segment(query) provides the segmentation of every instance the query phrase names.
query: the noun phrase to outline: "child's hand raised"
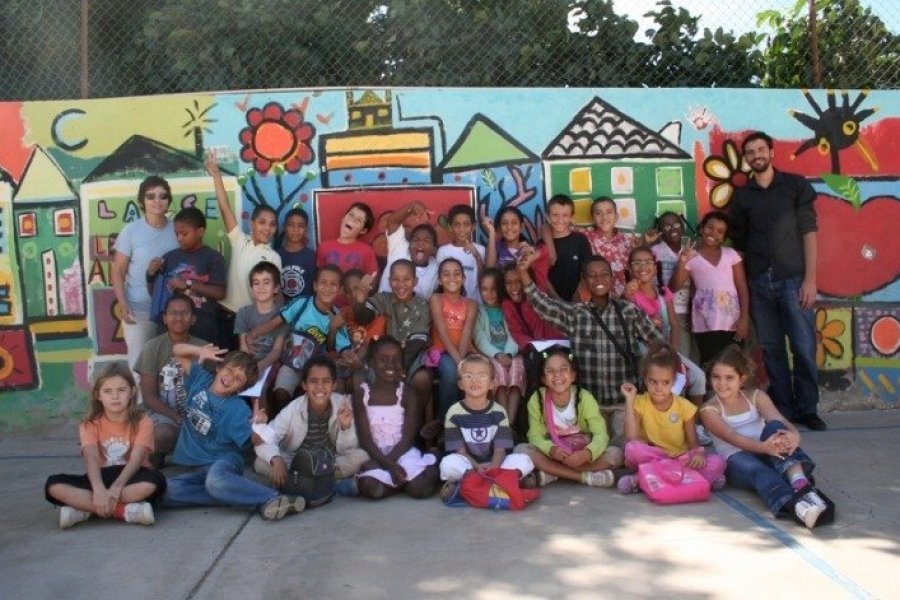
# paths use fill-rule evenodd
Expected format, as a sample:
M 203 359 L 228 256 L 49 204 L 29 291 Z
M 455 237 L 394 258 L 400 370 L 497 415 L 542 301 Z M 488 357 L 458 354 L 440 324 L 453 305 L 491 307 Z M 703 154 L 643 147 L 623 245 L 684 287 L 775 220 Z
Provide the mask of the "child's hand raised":
M 686 263 L 697 255 L 696 242 L 690 238 L 686 238 L 682 249 L 679 254 L 679 260 L 682 264 Z
M 494 223 L 492 219 L 485 215 L 482 219 L 482 225 L 488 237 L 491 238 L 495 237 L 496 231 Z
M 633 402 L 637 394 L 637 388 L 632 382 L 626 382 L 621 385 L 620 390 L 625 398 L 627 404 Z
M 218 163 L 217 154 L 215 151 L 210 149 L 207 152 L 204 163 L 208 174 L 215 178 L 216 177 L 221 177 L 221 173 L 220 168 Z
M 336 331 L 345 325 L 345 320 L 341 314 L 333 314 L 330 318 L 330 331 Z
M 337 417 L 341 430 L 347 430 L 353 425 L 353 414 L 349 395 L 345 395 L 337 412 Z
M 654 228 L 651 228 L 644 232 L 642 241 L 644 245 L 650 246 L 656 243 L 659 239 L 661 234 L 660 231 Z
M 223 360 L 223 356 L 228 353 L 228 349 L 219 348 L 213 344 L 208 344 L 199 348 L 197 355 L 198 361 L 210 360 L 216 362 L 220 362 Z
M 629 300 L 632 300 L 637 289 L 638 291 L 639 283 L 636 279 L 632 279 L 625 285 L 624 292 L 624 297 Z
M 519 254 L 519 256 L 516 265 L 518 271 L 527 271 L 537 259 L 538 253 L 533 249 L 523 247 Z

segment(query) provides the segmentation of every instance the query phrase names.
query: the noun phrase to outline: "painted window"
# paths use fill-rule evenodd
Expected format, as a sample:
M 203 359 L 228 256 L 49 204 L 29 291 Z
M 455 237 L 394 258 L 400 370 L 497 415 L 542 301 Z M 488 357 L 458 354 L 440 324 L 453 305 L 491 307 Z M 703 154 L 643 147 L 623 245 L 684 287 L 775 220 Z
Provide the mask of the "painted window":
M 592 177 L 590 168 L 574 168 L 569 173 L 569 188 L 571 194 L 592 194 Z
M 662 197 L 683 197 L 683 175 L 681 167 L 658 167 L 656 170 L 656 182 L 657 196 Z
M 33 237 L 37 236 L 37 220 L 34 212 L 27 212 L 18 215 L 18 237 L 21 238 Z

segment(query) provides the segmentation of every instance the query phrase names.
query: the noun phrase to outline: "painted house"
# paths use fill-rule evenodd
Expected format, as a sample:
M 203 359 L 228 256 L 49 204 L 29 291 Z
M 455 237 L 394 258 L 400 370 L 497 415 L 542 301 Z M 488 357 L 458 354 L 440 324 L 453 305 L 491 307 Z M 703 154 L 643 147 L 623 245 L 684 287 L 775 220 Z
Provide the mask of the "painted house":
M 37 146 L 28 161 L 13 199 L 13 219 L 15 227 L 24 319 L 37 340 L 83 337 L 86 331 L 84 288 L 80 250 L 82 230 L 79 201 L 67 178 L 53 158 L 42 147 Z
M 434 144 L 434 134 L 431 127 L 415 127 L 399 129 L 393 127 L 392 96 L 388 90 L 383 100 L 372 91 L 366 91 L 359 100 L 354 100 L 353 92 L 349 91 L 345 94 L 349 126 L 347 131 L 319 136 L 319 168 L 323 187 L 350 186 L 381 186 L 429 184 L 439 182 L 435 167 Z
M 519 208 L 528 219 L 527 232 L 534 239 L 534 229 L 542 219 L 544 200 L 539 157 L 489 118 L 479 112 L 470 119 L 457 140 L 447 153 L 439 166 L 445 183 L 454 185 L 469 184 L 475 189 L 476 207 L 479 215 L 486 215 L 494 218 L 503 207 L 512 206 Z
M 136 135 L 128 139 L 96 166 L 84 179 L 81 186 L 82 213 L 85 217 L 84 255 L 88 268 L 85 275 L 91 312 L 93 316 L 91 335 L 97 354 L 106 356 L 125 354 L 125 348 L 121 322 L 123 316 L 111 287 L 110 270 L 116 237 L 124 226 L 142 217 L 136 197 L 140 182 L 150 175 L 160 175 L 166 178 L 172 189 L 173 198 L 170 208 L 171 217 L 183 207 L 194 206 L 203 212 L 207 220 L 204 243 L 219 251 L 228 259 L 230 247 L 219 213 L 212 180 L 207 174 L 202 160 L 193 155 L 147 137 Z M 237 216 L 241 214 L 241 190 L 236 178 L 223 170 L 223 181 Z
M 696 219 L 696 204 L 694 194 L 694 165 L 691 156 L 679 147 L 681 126 L 679 122 L 668 122 L 659 132 L 651 129 L 595 96 L 576 115 L 546 148 L 542 155 L 546 195 L 564 194 L 572 197 L 576 205 L 576 223 L 591 223 L 590 208 L 592 199 L 602 196 L 613 197 L 618 207 L 620 228 L 644 230 L 649 227 L 658 214 L 670 210 L 684 214 L 692 221 Z

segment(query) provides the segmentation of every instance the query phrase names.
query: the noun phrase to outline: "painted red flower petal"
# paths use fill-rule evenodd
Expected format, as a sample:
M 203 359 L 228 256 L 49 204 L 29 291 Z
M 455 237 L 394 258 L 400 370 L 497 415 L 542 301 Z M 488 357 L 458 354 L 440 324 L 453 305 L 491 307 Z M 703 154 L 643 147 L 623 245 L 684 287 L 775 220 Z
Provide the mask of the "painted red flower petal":
M 246 162 L 250 162 L 257 158 L 257 155 L 250 146 L 246 146 L 241 149 L 240 156 L 242 160 Z
M 299 144 L 296 155 L 304 163 L 311 163 L 314 157 L 314 154 L 310 146 L 306 144 Z
M 292 173 L 297 173 L 300 169 L 303 164 L 299 158 L 295 155 L 283 165 L 285 171 Z
M 263 109 L 263 115 L 265 119 L 272 120 L 281 120 L 284 111 L 280 104 L 276 102 L 269 102 Z
M 266 173 L 270 170 L 272 166 L 272 162 L 262 157 L 256 157 L 254 161 L 254 167 L 258 172 L 262 173 Z
M 241 130 L 239 134 L 239 140 L 242 144 L 247 145 L 251 145 L 254 135 L 254 128 L 248 127 Z
M 296 137 L 298 141 L 304 143 L 308 141 L 313 137 L 315 133 L 315 129 L 308 123 L 303 123 L 300 127 L 296 129 Z
M 286 124 L 293 129 L 295 129 L 303 123 L 303 118 L 302 114 L 298 111 L 293 109 L 287 111 L 284 115 L 282 120 Z
M 259 125 L 263 120 L 263 114 L 261 110 L 257 108 L 251 108 L 246 114 L 246 119 L 248 124 L 253 128 Z

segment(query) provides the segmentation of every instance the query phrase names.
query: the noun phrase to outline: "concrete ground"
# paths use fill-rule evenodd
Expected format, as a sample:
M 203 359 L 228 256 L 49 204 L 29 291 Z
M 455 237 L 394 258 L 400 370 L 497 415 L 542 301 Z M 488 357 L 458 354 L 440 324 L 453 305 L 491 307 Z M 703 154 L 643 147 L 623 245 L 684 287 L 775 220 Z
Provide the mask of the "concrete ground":
M 803 446 L 819 463 L 818 484 L 838 505 L 837 523 L 810 531 L 790 521 L 775 521 L 752 493 L 728 487 L 706 503 L 657 508 L 641 495 L 623 497 L 611 491 L 557 483 L 545 489 L 539 502 L 519 513 L 445 507 L 435 498 L 421 502 L 399 497 L 376 502 L 338 497 L 332 504 L 273 524 L 240 510 L 218 508 L 157 511 L 157 524 L 149 527 L 94 520 L 60 532 L 57 510 L 43 500 L 44 478 L 54 472 L 83 472 L 73 426 L 0 440 L 0 598 L 243 598 L 556 598 L 577 599 L 623 597 L 646 598 L 898 598 L 896 575 L 900 570 L 900 480 L 895 440 L 900 432 L 900 410 L 826 414 L 829 432 L 804 432 Z

